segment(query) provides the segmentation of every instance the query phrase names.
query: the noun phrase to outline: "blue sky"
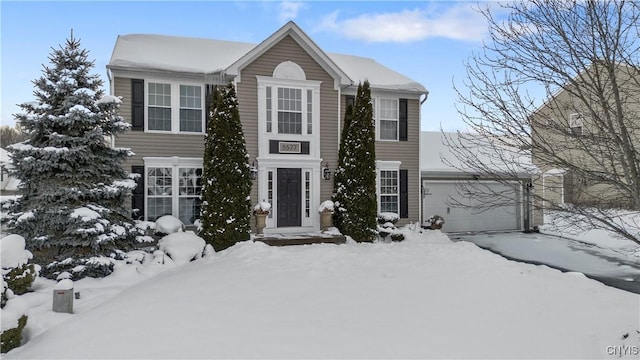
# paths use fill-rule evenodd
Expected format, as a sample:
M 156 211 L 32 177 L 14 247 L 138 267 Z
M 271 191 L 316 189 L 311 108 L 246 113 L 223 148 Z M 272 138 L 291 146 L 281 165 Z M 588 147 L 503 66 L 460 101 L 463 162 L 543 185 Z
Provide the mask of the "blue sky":
M 42 64 L 47 64 L 51 48 L 63 43 L 72 30 L 95 63 L 94 72 L 101 76 L 107 88 L 106 66 L 118 35 L 136 33 L 162 34 L 258 43 L 265 39 L 288 21 L 293 19 L 324 51 L 369 57 L 423 84 L 431 92 L 422 109 L 422 130 L 450 130 L 461 129 L 465 126 L 455 108 L 456 96 L 452 83 L 461 84 L 465 76 L 464 63 L 473 52 L 480 50 L 482 40 L 486 37 L 486 20 L 472 8 L 477 6 L 476 2 L 440 1 L 313 1 L 309 2 L 289 1 L 205 1 L 187 2 L 115 1 L 95 2 L 83 1 L 61 2 L 12 1 L 0 0 L 1 22 L 1 104 L 1 125 L 15 125 L 13 114 L 20 111 L 16 104 L 34 100 L 32 80 L 41 76 Z

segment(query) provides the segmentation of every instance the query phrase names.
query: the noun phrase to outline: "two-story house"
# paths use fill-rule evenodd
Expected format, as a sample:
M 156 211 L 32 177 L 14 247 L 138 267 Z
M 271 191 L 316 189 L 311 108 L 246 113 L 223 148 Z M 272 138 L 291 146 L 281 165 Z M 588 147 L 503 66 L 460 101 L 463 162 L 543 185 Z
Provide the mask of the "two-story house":
M 596 62 L 577 75 L 535 111 L 531 119 L 533 145 L 532 149 L 533 161 L 541 169 L 542 175 L 535 188 L 542 189 L 540 196 L 541 208 L 552 208 L 565 202 L 580 206 L 604 208 L 633 208 L 640 204 L 640 186 L 638 182 L 640 172 L 640 71 L 631 65 Z
M 318 208 L 321 202 L 331 198 L 333 187 L 332 174 L 335 169 L 344 115 L 347 104 L 354 101 L 358 83 L 368 80 L 371 86 L 376 134 L 378 211 L 399 213 L 401 224 L 420 219 L 420 171 L 419 166 L 420 108 L 427 96 L 425 86 L 368 58 L 325 52 L 294 23 L 289 22 L 259 44 L 159 35 L 122 35 L 118 37 L 110 61 L 107 66 L 112 95 L 122 96 L 121 114 L 132 126 L 132 130 L 113 139 L 115 147 L 130 148 L 135 154 L 125 166 L 141 176 L 133 198 L 133 208 L 139 209 L 138 218 L 152 220 L 170 213 L 189 225 L 198 217 L 201 169 L 203 165 L 204 137 L 209 99 L 214 88 L 232 81 L 236 86 L 241 120 L 254 177 L 251 198 L 254 203 L 266 201 L 273 205 L 264 233 L 306 232 L 319 229 Z

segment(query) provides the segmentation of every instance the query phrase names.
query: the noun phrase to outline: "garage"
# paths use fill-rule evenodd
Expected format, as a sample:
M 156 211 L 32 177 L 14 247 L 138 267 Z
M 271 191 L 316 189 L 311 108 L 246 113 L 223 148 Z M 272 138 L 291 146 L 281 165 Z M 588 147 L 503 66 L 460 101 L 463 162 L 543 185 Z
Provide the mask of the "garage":
M 440 215 L 446 220 L 442 230 L 446 232 L 491 231 L 501 231 L 522 230 L 522 223 L 520 194 L 518 190 L 519 186 L 515 184 L 512 186 L 496 182 L 486 181 L 483 185 L 498 193 L 507 194 L 513 194 L 513 200 L 487 209 L 482 207 L 482 201 L 477 198 L 466 198 L 462 199 L 456 187 L 456 181 L 448 180 L 422 180 L 423 222 L 433 215 Z M 467 206 L 456 205 L 456 199 L 458 203 L 463 203 Z

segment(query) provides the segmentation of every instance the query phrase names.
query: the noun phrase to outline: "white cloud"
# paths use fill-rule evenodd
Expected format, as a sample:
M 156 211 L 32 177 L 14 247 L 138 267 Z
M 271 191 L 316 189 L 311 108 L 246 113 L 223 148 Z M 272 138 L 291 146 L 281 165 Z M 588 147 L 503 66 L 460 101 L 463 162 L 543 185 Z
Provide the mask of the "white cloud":
M 280 11 L 279 16 L 279 20 L 282 22 L 294 19 L 298 16 L 298 12 L 302 9 L 304 5 L 302 2 L 288 1 L 282 1 L 279 5 Z
M 473 3 L 463 3 L 443 8 L 432 9 L 428 11 L 423 9 L 405 10 L 390 13 L 364 14 L 353 18 L 339 19 L 339 10 L 323 17 L 315 30 L 320 31 L 327 31 L 339 33 L 346 37 L 371 42 L 410 42 L 423 40 L 432 37 L 437 37 L 468 41 L 480 41 L 487 35 L 487 23 L 485 18 L 473 8 Z

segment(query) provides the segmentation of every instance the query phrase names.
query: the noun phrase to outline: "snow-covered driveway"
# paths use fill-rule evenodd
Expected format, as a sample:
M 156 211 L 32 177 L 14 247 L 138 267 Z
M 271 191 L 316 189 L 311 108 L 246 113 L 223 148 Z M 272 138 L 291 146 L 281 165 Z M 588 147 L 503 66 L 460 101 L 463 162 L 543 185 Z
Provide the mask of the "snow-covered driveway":
M 537 233 L 526 233 L 513 232 L 503 233 L 449 234 L 452 240 L 462 240 L 470 242 L 511 259 L 537 264 L 547 265 L 565 271 L 580 272 L 591 278 L 598 280 L 608 285 L 636 293 L 640 293 L 640 258 L 632 256 L 625 252 L 618 250 L 556 236 Z

